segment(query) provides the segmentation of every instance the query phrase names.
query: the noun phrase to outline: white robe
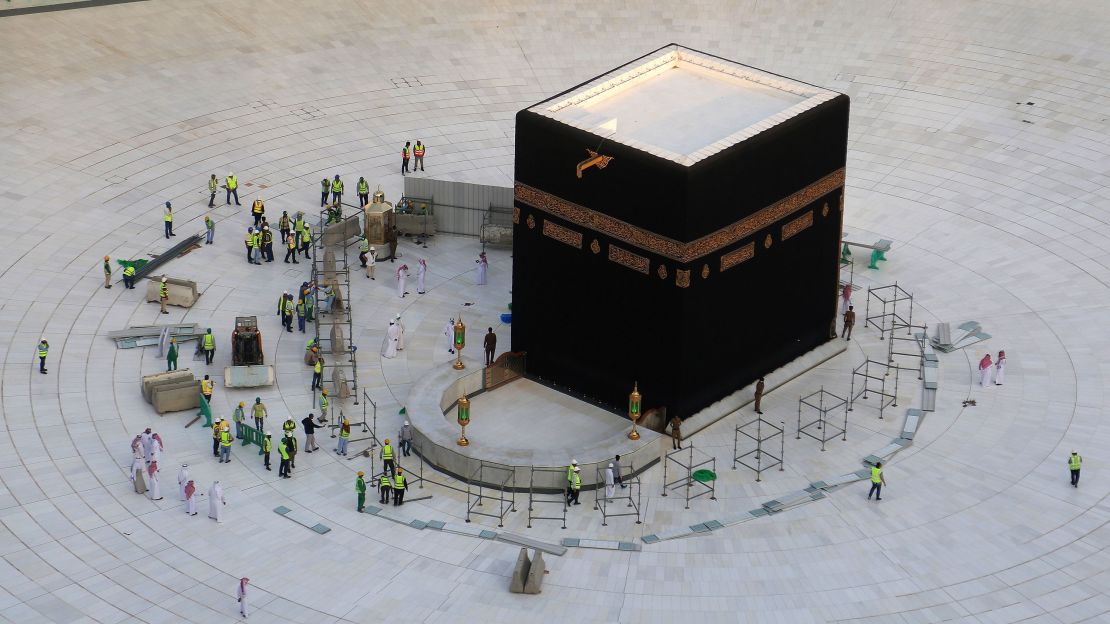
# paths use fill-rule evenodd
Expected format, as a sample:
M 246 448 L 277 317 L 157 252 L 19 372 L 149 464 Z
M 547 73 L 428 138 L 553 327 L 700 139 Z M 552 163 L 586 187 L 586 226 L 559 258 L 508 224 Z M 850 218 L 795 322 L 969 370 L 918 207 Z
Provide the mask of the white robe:
M 454 323 L 449 321 L 446 325 L 444 332 L 448 339 L 448 351 L 453 354 L 454 350 Z
M 143 450 L 146 463 L 150 463 L 152 459 L 151 455 L 154 444 L 151 434 L 143 433 L 141 436 L 141 446 Z
M 985 387 L 990 380 L 991 374 L 991 366 L 988 365 L 984 368 L 980 369 L 980 382 L 981 386 Z
M 372 250 L 367 252 L 367 262 L 366 271 L 367 277 L 374 278 L 374 273 L 376 261 L 376 250 Z
M 134 459 L 131 469 L 131 480 L 133 481 L 135 492 L 141 494 L 145 494 L 147 490 L 144 477 L 145 465 L 141 456 Z
M 998 385 L 1002 385 L 1004 378 L 1005 362 L 1005 358 L 1001 358 L 996 362 L 995 367 L 996 369 L 994 383 Z
M 397 341 L 397 350 L 399 351 L 404 349 L 405 339 L 404 341 L 405 328 L 403 324 L 399 318 L 395 319 L 395 323 L 399 330 L 399 333 Z
M 396 357 L 398 341 L 400 336 L 400 329 L 396 324 L 391 323 L 388 329 L 383 346 L 382 356 L 391 359 Z
M 399 271 L 397 275 L 397 282 L 398 296 L 403 298 L 405 291 L 405 286 L 407 274 L 405 271 Z
M 214 482 L 208 493 L 209 499 L 209 517 L 216 520 L 218 522 L 222 522 L 222 518 L 225 504 L 223 491 L 218 482 Z
M 418 266 L 418 282 L 417 289 L 418 293 L 423 294 L 425 291 L 425 281 L 427 269 L 423 263 Z
M 150 499 L 155 501 L 163 498 L 160 488 L 158 473 L 161 471 L 155 471 L 154 475 L 149 475 L 148 479 L 149 483 L 147 493 Z
M 185 511 L 188 515 L 194 515 L 197 513 L 196 508 L 196 494 L 194 491 L 193 496 L 186 498 L 186 502 Z
M 488 262 L 484 260 L 479 260 L 477 270 L 477 285 L 487 285 L 487 278 Z
M 182 466 L 179 470 L 178 476 L 180 500 L 186 500 L 185 488 L 189 480 L 189 472 L 187 467 Z
M 605 483 L 605 495 L 606 499 L 610 499 L 614 496 L 615 490 L 614 476 L 612 468 L 606 468 L 604 475 Z
M 241 614 L 245 617 L 249 616 L 248 609 L 248 602 L 247 591 L 244 591 L 243 585 L 240 583 L 237 587 L 237 597 L 240 607 Z
M 152 443 L 149 455 L 149 462 L 160 462 L 161 458 L 162 448 L 155 439 Z

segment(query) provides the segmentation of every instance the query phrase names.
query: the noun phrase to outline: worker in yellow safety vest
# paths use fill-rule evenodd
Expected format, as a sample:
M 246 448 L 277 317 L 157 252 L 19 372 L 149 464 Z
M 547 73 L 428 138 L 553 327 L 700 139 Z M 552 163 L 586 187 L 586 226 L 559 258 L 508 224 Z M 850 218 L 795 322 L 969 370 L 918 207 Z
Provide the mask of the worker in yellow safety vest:
M 210 405 L 214 387 L 214 382 L 210 379 L 209 375 L 205 375 L 201 383 L 201 391 L 205 398 Z
M 392 487 L 393 483 L 391 478 L 384 472 L 380 476 L 379 486 L 380 490 L 380 503 L 384 504 L 388 502 L 392 491 Z
M 345 418 L 343 418 L 340 425 L 339 439 L 337 443 L 336 453 L 343 456 L 347 456 L 347 448 L 350 437 L 350 422 Z
M 320 206 L 323 207 L 326 205 L 328 196 L 331 189 L 331 183 L 326 177 L 321 180 L 321 202 Z
M 398 469 L 394 478 L 393 489 L 393 505 L 398 506 L 402 505 L 405 492 L 408 486 L 402 469 Z
M 870 500 L 872 495 L 875 495 L 876 500 L 881 500 L 881 489 L 884 484 L 885 486 L 885 477 L 882 468 L 882 462 L 878 462 L 871 468 L 871 488 L 868 495 L 868 500 Z
M 168 286 L 166 277 L 162 277 L 159 286 L 159 298 L 162 314 L 168 314 L 166 307 L 168 299 Z
M 408 172 L 408 168 L 410 156 L 410 142 L 406 142 L 401 154 L 402 158 L 402 175 Z
M 45 337 L 42 337 L 38 346 L 37 352 L 40 362 L 40 373 L 47 374 L 47 369 L 45 368 L 45 364 L 49 348 L 49 344 Z
M 256 198 L 252 204 L 251 213 L 254 220 L 254 225 L 256 228 L 260 227 L 261 223 L 264 219 L 265 208 L 262 198 Z
M 253 252 L 254 230 L 253 226 L 248 228 L 247 232 L 244 239 L 248 263 L 253 263 Z
M 316 389 L 322 389 L 322 381 L 323 359 L 322 357 L 318 357 L 313 368 L 313 373 L 312 384 L 310 388 L 310 392 Z
M 365 177 L 360 177 L 357 184 L 357 190 L 360 202 L 360 207 L 363 207 L 369 203 L 369 189 L 368 184 L 364 178 Z
M 380 452 L 380 457 L 383 462 L 383 472 L 387 470 L 392 474 L 396 476 L 397 470 L 394 460 L 394 451 L 389 439 L 386 438 Z
M 270 461 L 270 457 L 272 449 L 272 434 L 267 431 L 263 439 L 262 446 L 265 468 L 269 471 L 271 470 Z
M 1082 457 L 1077 452 L 1073 451 L 1072 452 L 1068 459 L 1068 464 L 1071 477 L 1071 483 L 1074 488 L 1077 488 L 1080 476 L 1080 472 L 1082 463 Z
M 229 172 L 226 178 L 225 184 L 227 192 L 226 195 L 226 204 L 230 204 L 231 198 L 234 194 L 235 201 L 235 205 L 241 205 L 237 194 L 237 178 L 234 173 Z
M 223 420 L 218 418 L 212 423 L 213 446 L 213 455 L 219 458 L 219 454 L 220 432 L 221 434 Z
M 226 427 L 227 424 L 225 420 L 225 428 L 222 429 L 220 433 L 220 463 L 230 463 L 230 455 L 232 440 L 231 432 Z
M 332 203 L 340 204 L 344 188 L 344 185 L 337 173 L 331 185 Z
M 420 140 L 417 140 L 413 148 L 414 159 L 412 168 L 415 173 L 418 166 L 422 172 L 424 171 L 423 162 L 425 151 L 425 147 Z
M 164 216 L 165 238 L 168 239 L 172 236 L 177 236 L 172 232 L 173 224 L 173 220 L 172 207 L 170 202 L 166 200 L 164 207 Z
M 203 337 L 203 349 L 205 353 L 206 365 L 210 365 L 214 359 L 215 343 L 211 328 L 207 328 L 206 334 Z
M 126 289 L 134 289 L 134 278 L 136 271 L 135 267 L 133 265 L 129 265 L 124 268 L 123 273 L 123 279 Z

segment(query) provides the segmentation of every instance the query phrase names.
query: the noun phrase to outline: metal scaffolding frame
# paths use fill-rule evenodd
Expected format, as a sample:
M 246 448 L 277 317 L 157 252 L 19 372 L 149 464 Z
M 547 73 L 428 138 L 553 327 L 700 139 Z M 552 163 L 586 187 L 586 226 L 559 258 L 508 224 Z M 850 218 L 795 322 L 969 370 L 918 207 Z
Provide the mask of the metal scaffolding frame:
M 761 417 L 757 417 L 753 420 L 735 427 L 734 436 L 733 470 L 737 470 L 737 464 L 743 465 L 756 472 L 756 481 L 760 483 L 762 473 L 777 466 L 780 472 L 784 470 L 785 423 L 781 420 L 779 427 Z M 777 435 L 780 439 L 780 452 L 777 456 L 763 448 L 765 442 L 774 439 Z M 756 448 L 741 454 L 739 444 L 741 436 L 745 437 L 755 442 Z M 751 431 L 753 424 L 755 431 L 754 435 Z M 754 460 L 755 466 L 748 462 Z
M 510 511 L 515 513 L 515 470 L 511 467 L 484 462 L 480 462 L 478 468 L 472 473 L 467 481 L 467 513 L 465 522 L 470 523 L 470 515 L 479 515 L 499 519 L 498 527 L 503 527 L 504 518 Z M 498 513 L 490 513 L 476 510 L 477 507 L 482 507 L 484 498 L 497 502 Z M 500 475 L 500 481 L 489 480 L 493 483 L 500 483 L 497 487 L 483 485 L 486 481 L 486 472 Z M 484 491 L 490 489 L 498 492 L 498 497 L 485 496 Z M 507 490 L 510 496 L 506 498 Z
M 826 442 L 840 436 L 845 442 L 848 421 L 847 412 L 847 399 L 838 396 L 824 390 L 823 385 L 820 390 L 799 399 L 796 439 L 800 439 L 803 434 L 821 442 L 821 452 L 825 451 Z M 829 420 L 827 416 L 832 412 L 844 408 L 843 426 L 839 426 Z M 803 426 L 802 421 L 803 407 L 808 407 L 817 411 L 816 418 Z
M 537 473 L 544 475 L 552 475 L 552 480 L 558 482 L 565 477 L 566 469 L 561 467 L 555 468 L 530 466 L 528 512 L 528 519 L 527 528 L 532 528 L 532 520 L 559 520 L 563 523 L 561 529 L 566 529 L 567 497 L 564 489 L 554 493 L 542 491 L 537 485 Z M 545 516 L 534 514 L 537 505 L 552 505 L 555 504 L 560 505 L 561 515 L 557 516 Z
M 908 336 L 897 336 L 892 333 L 888 342 L 888 362 L 889 368 L 898 370 L 897 374 L 904 370 L 913 370 L 917 372 L 918 380 L 924 380 L 925 356 L 925 346 L 928 341 L 928 329 L 926 325 L 910 326 L 911 331 L 915 329 L 921 330 Z M 916 361 L 916 365 L 912 366 L 907 365 L 907 359 L 897 360 L 895 358 L 911 358 Z M 910 351 L 901 351 L 905 348 Z
M 615 481 L 615 493 L 621 493 L 611 498 L 604 496 L 604 471 L 609 468 L 597 468 L 597 480 L 598 486 L 594 490 L 594 510 L 600 511 L 602 516 L 602 526 L 607 526 L 607 519 L 611 517 L 636 516 L 636 524 L 642 524 L 641 515 L 641 486 L 639 478 L 632 474 L 631 464 L 628 469 L 629 477 L 626 481 L 621 475 L 621 483 L 626 486 L 622 488 Z M 617 501 L 628 500 L 628 504 L 623 508 L 633 510 L 620 513 L 609 511 L 609 506 Z
M 683 487 L 685 494 L 686 509 L 689 509 L 689 502 L 694 499 L 709 494 L 711 500 L 716 500 L 715 491 L 715 480 L 706 482 L 693 479 L 694 472 L 704 466 L 716 473 L 716 458 L 700 451 L 696 451 L 693 445 L 689 444 L 686 449 L 678 449 L 666 454 L 663 464 L 663 481 L 662 496 L 666 498 L 668 489 L 676 489 Z M 676 465 L 679 476 L 673 481 L 667 482 L 668 467 L 672 462 Z M 680 455 L 688 455 L 685 462 Z M 695 462 L 695 451 L 699 455 Z M 698 493 L 693 493 L 696 488 Z
M 892 334 L 899 329 L 907 329 L 907 335 L 911 334 L 913 303 L 913 295 L 901 287 L 896 283 L 880 287 L 869 287 L 865 311 L 865 325 L 871 325 L 880 330 L 880 340 L 884 339 L 886 333 Z M 875 315 L 870 314 L 871 301 L 874 298 L 883 311 Z M 899 303 L 902 303 L 902 311 L 899 310 Z
M 887 378 L 892 367 L 885 363 L 868 359 L 855 368 L 852 373 L 847 411 L 853 411 L 855 401 L 860 398 L 867 400 L 869 392 L 879 398 L 879 419 L 883 419 L 884 410 L 888 406 L 897 406 L 898 375 L 894 374 L 894 387 L 892 393 L 887 391 Z M 859 377 L 861 388 L 857 393 L 855 388 Z

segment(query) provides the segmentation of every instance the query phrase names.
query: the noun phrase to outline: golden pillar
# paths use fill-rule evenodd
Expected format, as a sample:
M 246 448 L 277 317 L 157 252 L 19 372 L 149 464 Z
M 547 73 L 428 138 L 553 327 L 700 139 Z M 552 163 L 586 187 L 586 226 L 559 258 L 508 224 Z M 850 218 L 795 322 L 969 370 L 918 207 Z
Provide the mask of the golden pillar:
M 627 437 L 632 440 L 638 440 L 641 436 L 636 430 L 636 424 L 641 415 L 641 403 L 642 399 L 641 395 L 638 391 L 638 383 L 634 383 L 634 388 L 632 392 L 629 396 L 629 417 L 632 422 L 632 428 Z
M 461 396 L 457 402 L 457 421 L 461 428 L 460 437 L 457 441 L 458 446 L 469 446 L 469 441 L 465 435 L 465 428 L 469 422 L 470 418 L 470 402 L 466 396 Z
M 452 367 L 457 370 L 461 370 L 466 368 L 461 359 L 461 352 L 465 345 L 465 333 L 466 327 L 463 322 L 460 313 L 459 318 L 454 327 L 453 344 L 457 357 L 455 362 Z

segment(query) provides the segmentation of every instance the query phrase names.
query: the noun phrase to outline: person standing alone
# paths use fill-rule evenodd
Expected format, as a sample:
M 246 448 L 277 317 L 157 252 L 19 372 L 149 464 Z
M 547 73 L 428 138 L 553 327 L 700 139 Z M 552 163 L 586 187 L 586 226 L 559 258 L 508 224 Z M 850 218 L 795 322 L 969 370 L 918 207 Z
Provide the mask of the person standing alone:
M 208 188 L 210 195 L 210 201 L 208 205 L 210 207 L 214 207 L 214 200 L 218 190 L 218 182 L 215 174 L 211 174 L 210 178 L 208 182 Z
M 233 172 L 229 172 L 225 181 L 226 194 L 225 203 L 230 204 L 233 195 L 237 206 L 241 205 L 237 193 L 237 178 Z
M 111 270 L 110 260 L 109 256 L 104 256 L 103 268 L 105 276 L 105 288 L 109 289 L 112 287 L 110 282 L 111 278 L 112 268 Z
M 172 207 L 170 202 L 166 201 L 164 205 L 164 220 L 165 238 L 168 239 L 172 236 L 176 236 L 173 232 L 173 220 Z
M 847 310 L 844 312 L 843 319 L 843 325 L 841 334 L 844 336 L 846 341 L 850 340 L 852 329 L 854 326 L 856 316 L 854 310 L 854 306 L 849 306 Z
M 765 387 L 765 382 L 763 377 L 760 377 L 757 382 L 754 394 L 754 410 L 757 414 L 762 415 L 761 406 L 761 402 Z
M 45 364 L 49 348 L 49 344 L 45 337 L 42 337 L 38 346 L 37 352 L 40 362 L 40 374 L 47 374 L 47 370 Z
M 871 486 L 867 499 L 871 500 L 872 495 L 875 495 L 876 500 L 881 500 L 881 489 L 884 484 L 885 486 L 885 477 L 882 468 L 882 462 L 877 462 L 871 470 Z
M 1073 450 L 1068 459 L 1068 463 L 1071 479 L 1071 484 L 1073 488 L 1077 488 L 1080 477 L 1080 472 L 1082 464 L 1082 457 Z
M 496 348 L 497 339 L 496 335 L 493 331 L 492 327 L 489 327 L 487 333 L 484 338 L 484 347 L 486 359 L 486 366 L 488 367 L 494 365 L 494 356 Z

